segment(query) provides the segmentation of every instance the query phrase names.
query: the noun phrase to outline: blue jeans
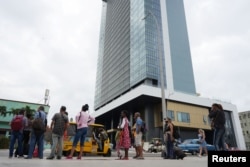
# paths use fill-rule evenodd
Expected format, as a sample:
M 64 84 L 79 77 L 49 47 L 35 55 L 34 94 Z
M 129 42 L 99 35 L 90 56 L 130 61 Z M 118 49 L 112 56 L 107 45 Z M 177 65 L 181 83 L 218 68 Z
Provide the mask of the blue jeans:
M 43 159 L 44 142 L 44 133 L 42 133 L 39 135 L 35 135 L 34 131 L 32 131 L 31 134 L 30 145 L 29 149 L 28 158 L 32 158 L 33 153 L 34 151 L 36 143 L 38 147 L 38 155 L 40 159 Z
M 21 156 L 23 155 L 23 151 L 21 150 L 23 150 L 22 145 L 23 134 L 19 131 L 12 131 L 11 136 L 9 150 L 9 157 L 13 157 L 14 146 L 17 139 L 18 141 L 18 155 Z
M 170 134 L 167 134 L 167 157 L 172 159 L 173 157 L 174 159 L 174 152 L 173 148 L 174 146 L 173 145 L 173 141 L 172 143 Z
M 225 128 L 215 128 L 214 133 L 214 143 L 215 149 L 216 151 L 220 151 L 222 148 L 222 150 L 226 150 L 225 145 Z
M 80 146 L 83 147 L 84 145 L 84 143 L 87 132 L 88 127 L 84 127 L 80 129 L 77 129 L 77 131 L 73 142 L 73 146 L 76 147 L 77 144 L 80 139 Z

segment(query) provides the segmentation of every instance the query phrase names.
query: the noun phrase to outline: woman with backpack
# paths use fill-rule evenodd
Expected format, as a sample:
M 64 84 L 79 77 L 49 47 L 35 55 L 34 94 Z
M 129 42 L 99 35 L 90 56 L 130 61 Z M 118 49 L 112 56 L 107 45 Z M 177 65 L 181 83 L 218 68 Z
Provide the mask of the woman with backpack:
M 23 149 L 22 145 L 23 137 L 23 129 L 28 126 L 28 122 L 26 117 L 24 116 L 25 110 L 23 109 L 21 109 L 18 114 L 14 116 L 10 123 L 11 127 L 11 134 L 9 150 L 9 158 L 11 158 L 13 157 L 14 147 L 16 140 L 18 141 L 18 153 L 19 157 L 23 157 Z

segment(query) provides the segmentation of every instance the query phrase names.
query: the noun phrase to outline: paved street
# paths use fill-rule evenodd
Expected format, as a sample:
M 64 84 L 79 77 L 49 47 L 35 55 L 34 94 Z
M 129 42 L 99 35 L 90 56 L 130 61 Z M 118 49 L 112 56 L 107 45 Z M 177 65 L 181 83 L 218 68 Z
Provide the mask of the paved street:
M 174 167 L 192 167 L 196 166 L 203 167 L 207 167 L 207 157 L 200 158 L 196 156 L 189 155 L 182 160 L 165 160 L 161 158 L 159 154 L 145 153 L 145 160 L 136 160 L 132 158 L 133 152 L 129 154 L 131 158 L 128 160 L 116 160 L 115 151 L 112 157 L 92 156 L 86 156 L 81 159 L 83 160 L 75 160 L 77 159 L 69 160 L 63 159 L 59 160 L 53 159 L 55 160 L 45 160 L 49 153 L 49 150 L 45 150 L 45 156 L 43 160 L 37 158 L 26 160 L 28 159 L 22 159 L 16 158 L 8 159 L 8 150 L 0 150 L 0 167 L 58 167 L 62 166 L 71 167 L 78 167 L 82 166 L 97 167 L 134 167 L 138 166 L 147 167 L 167 167 L 165 166 Z

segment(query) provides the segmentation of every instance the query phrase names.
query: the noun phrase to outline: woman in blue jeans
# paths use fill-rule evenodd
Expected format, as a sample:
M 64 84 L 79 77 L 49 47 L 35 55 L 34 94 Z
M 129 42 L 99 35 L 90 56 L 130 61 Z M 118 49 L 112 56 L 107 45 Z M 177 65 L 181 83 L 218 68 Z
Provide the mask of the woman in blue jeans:
M 225 147 L 225 124 L 226 120 L 225 115 L 223 108 L 221 104 L 213 103 L 211 109 L 209 113 L 209 118 L 213 120 L 214 124 L 214 142 L 215 150 L 218 151 L 222 150 L 226 150 Z
M 82 106 L 82 111 L 79 112 L 76 116 L 77 131 L 75 136 L 74 139 L 73 144 L 70 155 L 66 157 L 68 158 L 65 159 L 72 159 L 74 152 L 78 142 L 80 141 L 80 153 L 77 158 L 78 159 L 80 160 L 81 159 L 84 145 L 84 143 L 88 128 L 88 124 L 94 123 L 95 119 L 95 118 L 90 116 L 87 112 L 89 107 L 88 104 L 84 104 L 86 105 Z

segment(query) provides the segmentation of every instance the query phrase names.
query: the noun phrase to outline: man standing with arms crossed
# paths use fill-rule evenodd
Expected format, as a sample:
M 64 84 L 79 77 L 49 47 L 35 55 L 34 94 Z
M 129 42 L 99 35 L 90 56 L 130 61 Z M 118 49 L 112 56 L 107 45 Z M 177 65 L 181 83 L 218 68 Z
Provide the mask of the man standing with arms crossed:
M 49 160 L 50 160 L 54 159 L 56 150 L 57 148 L 57 159 L 61 159 L 62 155 L 63 139 L 63 137 L 64 133 L 68 126 L 68 116 L 64 113 L 66 113 L 66 107 L 64 106 L 62 106 L 59 113 L 57 113 L 53 116 L 50 128 L 52 129 L 52 143 L 53 143 L 50 156 L 46 158 Z

